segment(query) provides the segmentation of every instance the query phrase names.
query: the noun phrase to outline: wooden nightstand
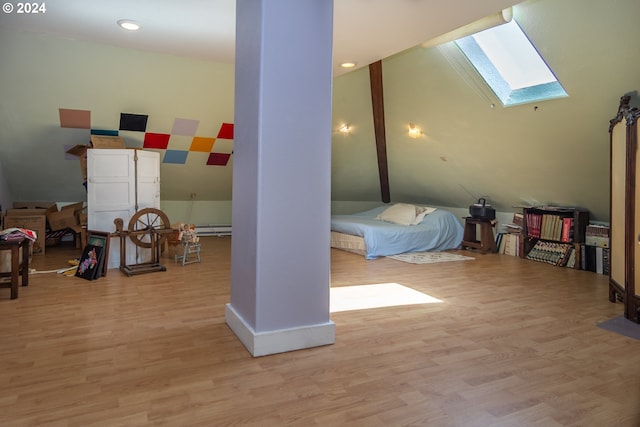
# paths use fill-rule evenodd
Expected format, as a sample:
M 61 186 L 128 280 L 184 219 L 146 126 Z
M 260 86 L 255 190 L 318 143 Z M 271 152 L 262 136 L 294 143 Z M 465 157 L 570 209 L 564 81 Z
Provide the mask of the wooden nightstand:
M 485 253 L 490 252 L 495 253 L 497 251 L 493 229 L 497 221 L 495 220 L 466 217 L 465 222 L 464 232 L 462 246 L 464 248 L 470 248 L 477 249 Z M 480 226 L 480 240 L 477 240 L 477 227 Z

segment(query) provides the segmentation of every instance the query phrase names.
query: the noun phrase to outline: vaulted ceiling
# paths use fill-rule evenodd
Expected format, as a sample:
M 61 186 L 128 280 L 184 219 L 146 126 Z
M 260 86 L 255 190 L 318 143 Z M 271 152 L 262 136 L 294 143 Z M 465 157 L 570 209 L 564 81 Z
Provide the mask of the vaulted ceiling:
M 0 26 L 37 32 L 137 49 L 230 63 L 234 62 L 235 18 L 235 0 L 109 0 L 50 0 L 42 3 L 47 9 L 30 14 L 18 13 L 17 4 L 13 12 L 0 14 Z M 334 0 L 334 75 L 347 72 L 338 65 L 346 61 L 351 61 L 362 67 L 488 15 L 493 14 L 519 1 L 511 0 L 485 0 L 481 1 L 457 0 Z M 126 32 L 115 24 L 120 19 L 134 20 L 143 27 L 138 32 Z

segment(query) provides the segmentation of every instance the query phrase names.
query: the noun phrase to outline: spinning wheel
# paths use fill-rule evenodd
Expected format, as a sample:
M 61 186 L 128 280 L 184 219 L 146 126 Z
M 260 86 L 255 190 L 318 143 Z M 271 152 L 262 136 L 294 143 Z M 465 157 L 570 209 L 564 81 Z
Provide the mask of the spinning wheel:
M 164 233 L 160 233 L 158 242 L 152 242 L 151 232 L 161 230 L 170 229 L 170 225 L 169 220 L 166 214 L 160 210 L 153 208 L 145 208 L 136 212 L 131 218 L 128 226 L 129 236 L 135 245 L 144 248 L 152 248 L 153 245 L 161 245 L 167 237 Z M 135 233 L 147 231 L 149 233 Z
M 116 233 L 120 238 L 120 268 L 125 274 L 130 275 L 146 273 L 157 271 L 166 271 L 166 269 L 160 262 L 160 255 L 162 242 L 166 239 L 167 234 L 174 232 L 170 227 L 168 217 L 160 210 L 153 208 L 145 208 L 138 211 L 130 218 L 128 230 L 124 230 L 124 224 L 122 218 L 117 218 L 113 221 L 116 226 Z M 134 264 L 126 264 L 127 259 L 126 252 L 127 249 L 126 240 L 128 236 L 136 246 L 143 248 L 151 249 L 151 261 Z

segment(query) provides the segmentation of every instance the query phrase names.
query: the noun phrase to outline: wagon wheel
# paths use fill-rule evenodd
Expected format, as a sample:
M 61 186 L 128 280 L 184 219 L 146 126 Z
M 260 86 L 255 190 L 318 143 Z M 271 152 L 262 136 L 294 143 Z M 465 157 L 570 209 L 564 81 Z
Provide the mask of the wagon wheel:
M 128 228 L 129 232 L 136 231 L 145 231 L 154 229 L 165 229 L 170 228 L 169 219 L 161 210 L 153 208 L 145 208 L 138 211 L 131 217 Z M 130 234 L 131 239 L 136 246 L 147 248 L 152 248 L 150 233 L 146 234 Z M 158 244 L 161 244 L 165 239 L 167 235 L 161 234 Z

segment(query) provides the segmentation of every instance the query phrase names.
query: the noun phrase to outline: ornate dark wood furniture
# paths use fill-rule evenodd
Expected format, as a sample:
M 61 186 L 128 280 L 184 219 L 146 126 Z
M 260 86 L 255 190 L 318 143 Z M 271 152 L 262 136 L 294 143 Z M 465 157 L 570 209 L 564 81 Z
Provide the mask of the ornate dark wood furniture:
M 640 209 L 640 175 L 636 172 L 640 161 L 640 154 L 638 148 L 638 118 L 640 114 L 638 108 L 630 106 L 631 97 L 626 95 L 621 98 L 617 114 L 610 122 L 610 210 L 611 224 L 610 247 L 610 263 L 609 298 L 611 302 L 622 301 L 624 305 L 624 317 L 633 321 L 640 323 Z

